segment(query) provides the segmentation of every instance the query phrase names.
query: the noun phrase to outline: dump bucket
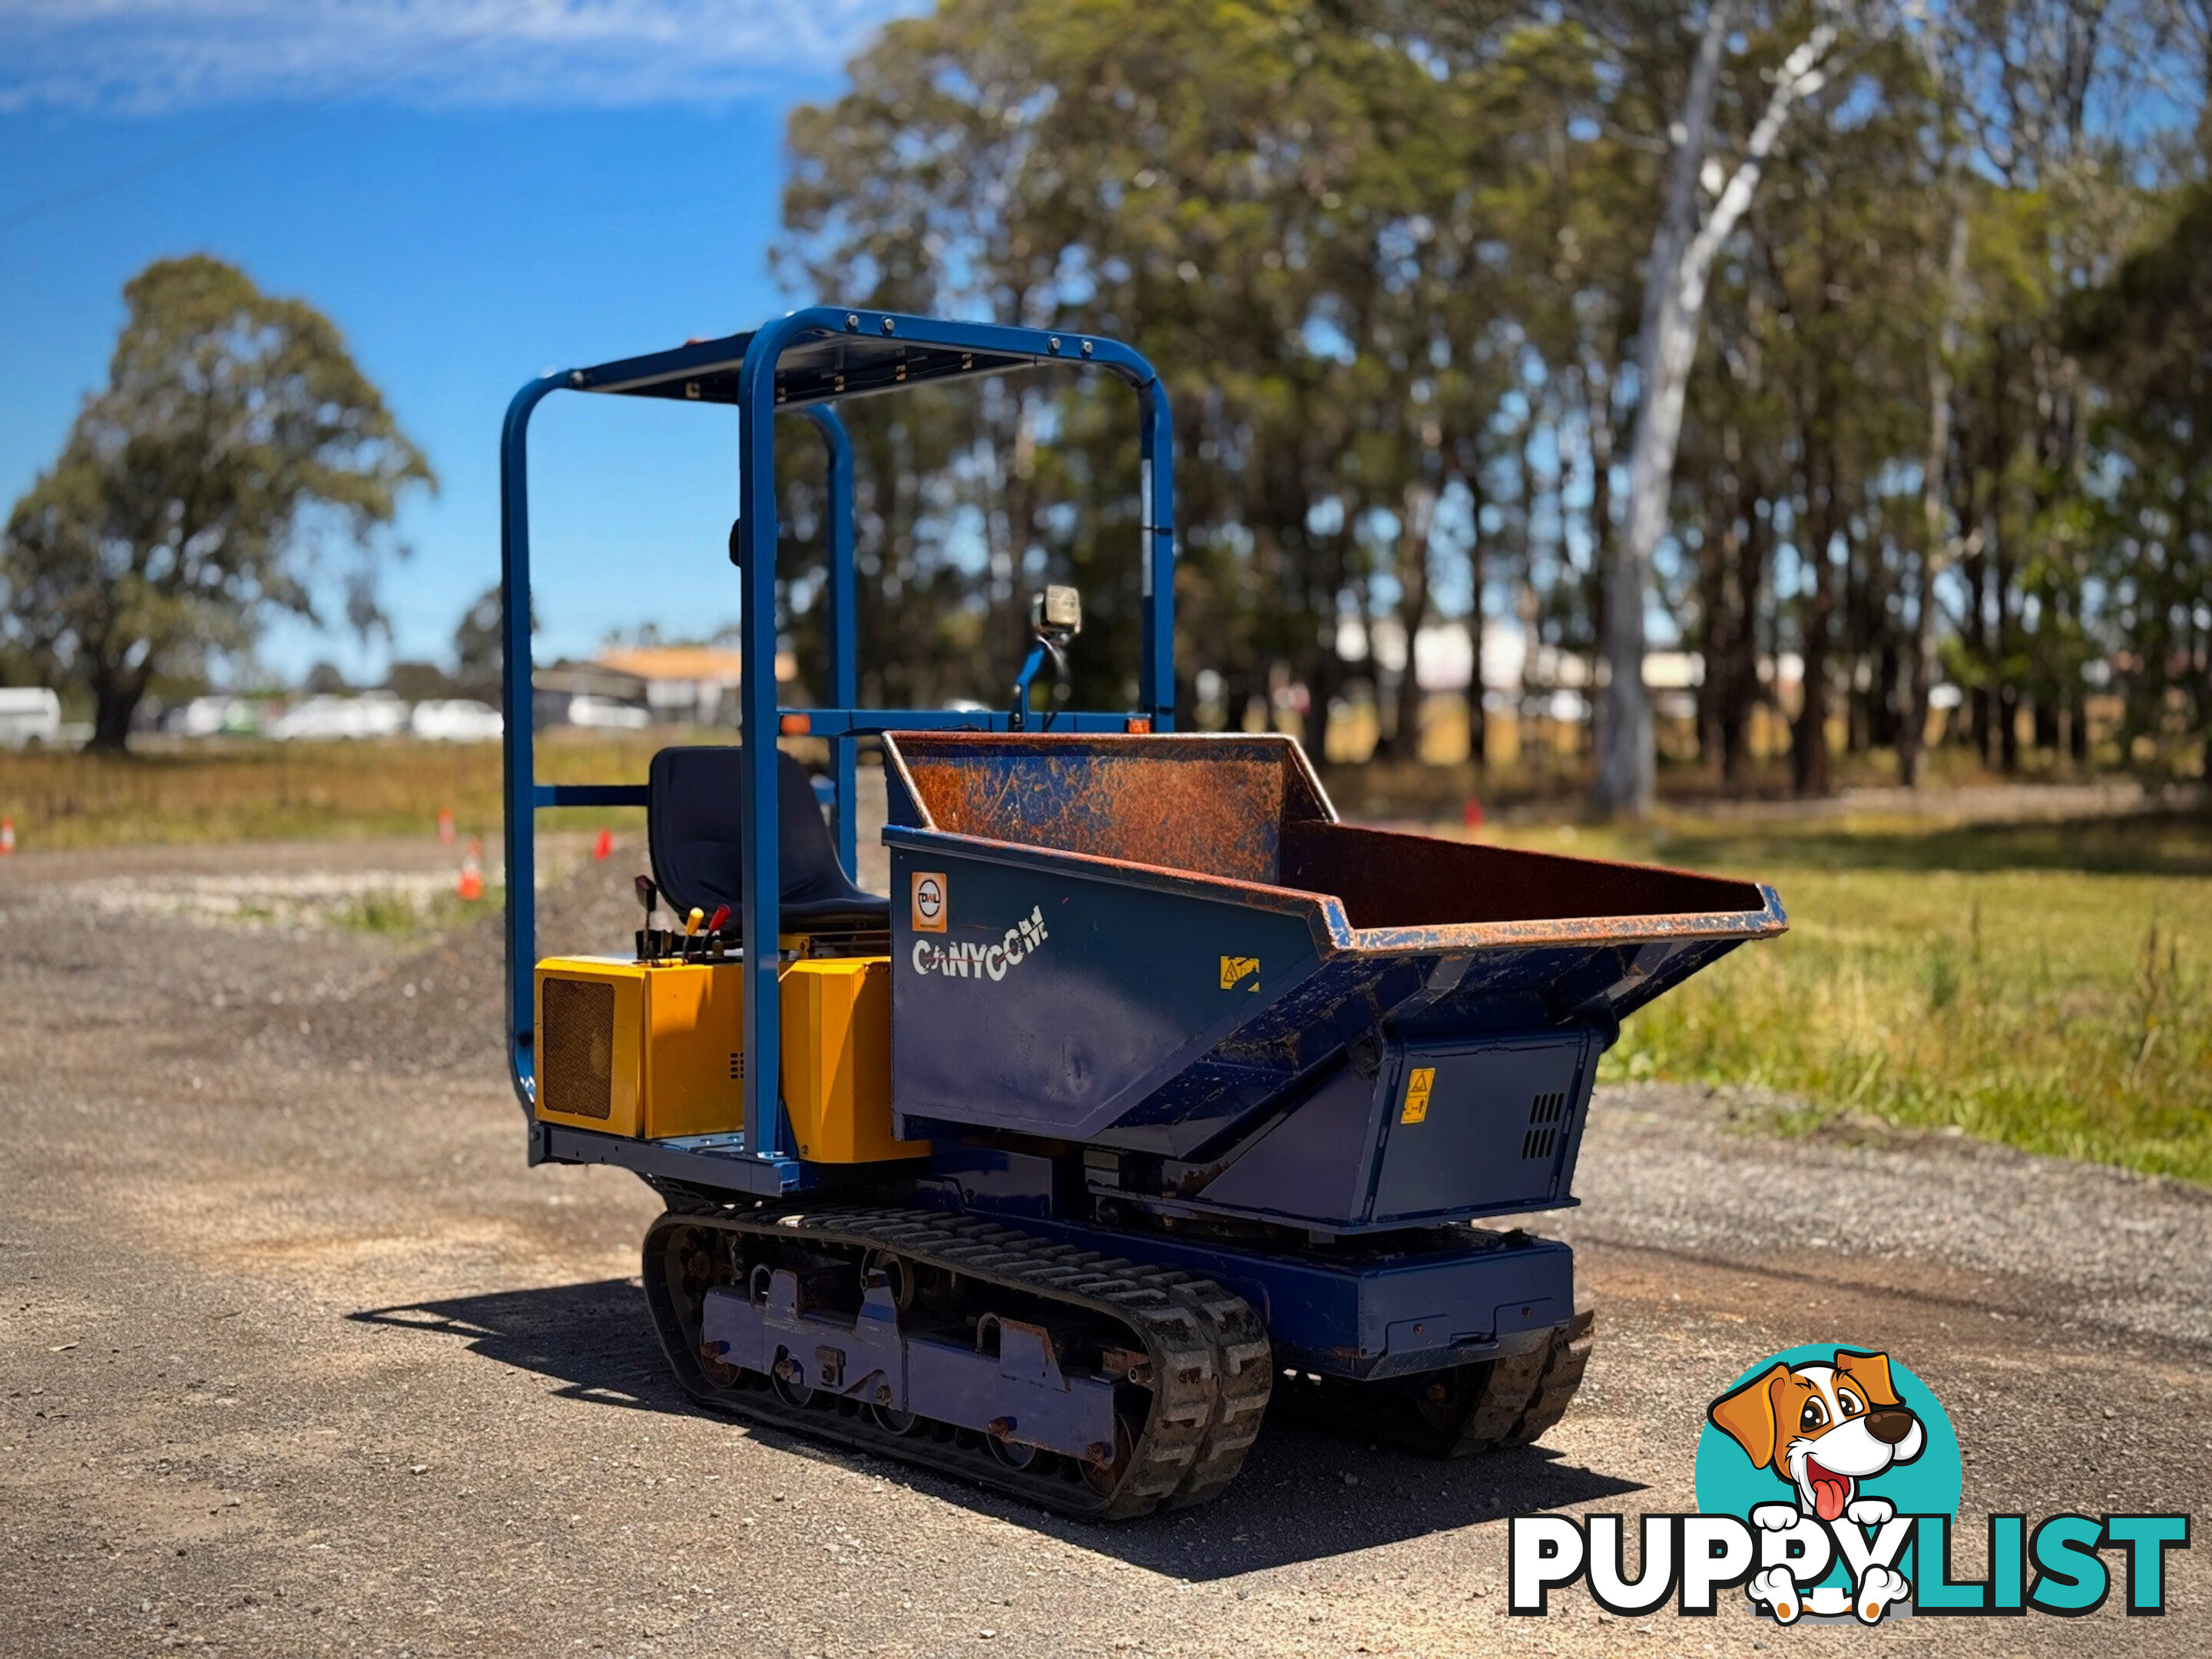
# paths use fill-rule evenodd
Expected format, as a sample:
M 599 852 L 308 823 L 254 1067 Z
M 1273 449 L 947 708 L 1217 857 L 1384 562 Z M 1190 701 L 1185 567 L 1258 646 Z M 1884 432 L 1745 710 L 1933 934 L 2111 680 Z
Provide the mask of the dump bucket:
M 1624 1016 L 1744 941 L 1782 932 L 1786 920 L 1771 888 L 1707 875 L 1472 844 L 1341 824 L 1297 745 L 1281 737 L 906 733 L 885 739 L 894 887 L 893 1093 L 905 1137 L 989 1128 L 1088 1146 L 1092 1188 L 1154 1208 L 1255 1216 L 1349 1231 L 1560 1204 L 1566 1194 L 1595 1060 Z

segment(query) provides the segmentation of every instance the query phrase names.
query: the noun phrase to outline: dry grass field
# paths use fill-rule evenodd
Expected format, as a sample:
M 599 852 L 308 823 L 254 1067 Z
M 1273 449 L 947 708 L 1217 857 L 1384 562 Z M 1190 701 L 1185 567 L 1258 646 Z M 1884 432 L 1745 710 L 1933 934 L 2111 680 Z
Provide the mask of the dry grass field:
M 0 752 L 0 812 L 13 817 L 23 845 L 64 848 L 353 836 L 428 831 L 441 808 L 453 811 L 460 834 L 495 840 L 501 825 L 500 750 L 497 744 L 438 744 L 404 740 L 286 744 L 246 740 L 169 743 L 152 738 L 124 757 L 40 750 Z M 650 732 L 609 736 L 562 732 L 542 738 L 536 750 L 540 779 L 557 782 L 642 782 L 650 756 L 671 734 Z M 548 814 L 548 825 L 632 827 L 642 817 L 619 810 Z

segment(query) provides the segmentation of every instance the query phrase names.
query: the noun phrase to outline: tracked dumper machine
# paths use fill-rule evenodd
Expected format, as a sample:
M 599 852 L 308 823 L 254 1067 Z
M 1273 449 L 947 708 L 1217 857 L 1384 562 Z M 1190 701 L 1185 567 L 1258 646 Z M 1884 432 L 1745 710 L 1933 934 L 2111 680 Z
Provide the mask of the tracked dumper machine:
M 1730 950 L 1785 927 L 1774 892 L 1741 881 L 1449 842 L 1342 823 L 1297 743 L 1271 735 L 1174 733 L 1172 436 L 1163 385 L 1139 355 L 1113 340 L 843 309 L 804 309 L 745 334 L 538 379 L 513 400 L 502 449 L 509 1042 L 532 1161 L 618 1164 L 647 1180 L 668 1206 L 644 1239 L 644 1295 L 676 1376 L 701 1406 L 936 1468 L 1067 1513 L 1112 1520 L 1205 1500 L 1233 1479 L 1273 1398 L 1359 1436 L 1448 1455 L 1532 1442 L 1559 1420 L 1579 1384 L 1592 1338 L 1564 1244 L 1482 1220 L 1567 1206 L 1596 1063 L 1626 1016 Z M 1005 713 L 857 708 L 851 456 L 837 400 L 958 377 L 1060 368 L 1108 372 L 1134 389 L 1142 461 L 1139 705 L 1111 714 L 1032 706 L 1031 681 L 1080 627 L 1074 594 L 1040 597 L 1035 648 Z M 741 512 L 730 540 L 744 606 L 740 743 L 665 749 L 643 784 L 545 785 L 532 774 L 526 432 L 533 407 L 564 389 L 737 406 Z M 622 957 L 535 957 L 532 826 L 542 807 L 642 805 L 652 856 L 643 926 Z M 826 453 L 830 708 L 777 705 L 775 450 L 802 417 Z M 888 795 L 889 899 L 854 886 L 856 749 L 878 744 Z M 820 783 L 776 739 L 827 745 Z

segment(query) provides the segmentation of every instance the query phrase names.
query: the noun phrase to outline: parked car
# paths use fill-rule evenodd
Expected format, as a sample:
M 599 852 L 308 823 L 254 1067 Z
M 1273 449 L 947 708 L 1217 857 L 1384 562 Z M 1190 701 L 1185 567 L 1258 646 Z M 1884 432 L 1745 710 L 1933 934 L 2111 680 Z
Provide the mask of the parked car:
M 612 730 L 641 730 L 649 724 L 650 714 L 647 708 L 607 697 L 588 694 L 577 694 L 569 698 L 567 714 L 568 723 L 579 727 Z
M 34 742 L 46 746 L 58 744 L 62 737 L 61 707 L 58 694 L 49 688 L 0 688 L 0 746 L 20 748 Z
M 407 728 L 408 706 L 388 692 L 373 690 L 356 696 L 314 696 L 293 707 L 267 726 L 267 735 L 279 740 L 320 740 L 368 738 L 398 735 Z
M 480 701 L 471 699 L 428 700 L 414 705 L 409 728 L 416 738 L 432 741 L 486 742 L 500 740 L 503 733 L 504 720 L 498 710 Z
M 179 735 L 190 738 L 232 737 L 255 737 L 262 734 L 264 709 L 262 702 L 241 697 L 211 695 L 194 698 L 173 711 L 164 725 Z

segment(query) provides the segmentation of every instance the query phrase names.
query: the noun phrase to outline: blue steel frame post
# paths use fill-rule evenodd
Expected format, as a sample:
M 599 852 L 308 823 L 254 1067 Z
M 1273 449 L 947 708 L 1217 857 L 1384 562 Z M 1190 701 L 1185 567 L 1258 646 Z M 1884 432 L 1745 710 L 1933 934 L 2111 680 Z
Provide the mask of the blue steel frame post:
M 741 599 L 740 719 L 746 798 L 741 824 L 743 1074 L 744 1148 L 753 1159 L 775 1158 L 781 1075 L 779 801 L 775 580 L 777 535 L 775 452 L 775 365 L 787 335 L 773 324 L 755 335 L 739 370 L 739 505 L 737 538 Z
M 827 452 L 826 509 L 830 701 L 837 708 L 848 710 L 857 703 L 857 628 L 854 556 L 854 455 L 849 436 L 832 405 L 808 404 L 803 411 L 822 435 Z M 836 797 L 836 836 L 840 855 L 848 874 L 857 872 L 856 778 L 858 739 L 849 735 L 829 738 Z
M 1176 689 L 1173 665 L 1174 635 L 1174 564 L 1173 433 L 1170 410 L 1163 384 L 1154 376 L 1139 384 L 1142 556 L 1139 702 L 1159 732 L 1172 730 Z
M 534 847 L 536 789 L 534 774 L 526 439 L 530 415 L 544 397 L 566 382 L 566 375 L 544 376 L 524 386 L 511 400 L 503 422 L 501 444 L 501 614 L 503 724 L 502 754 L 505 925 L 507 965 L 507 1043 L 511 1079 L 527 1111 L 534 1103 Z

